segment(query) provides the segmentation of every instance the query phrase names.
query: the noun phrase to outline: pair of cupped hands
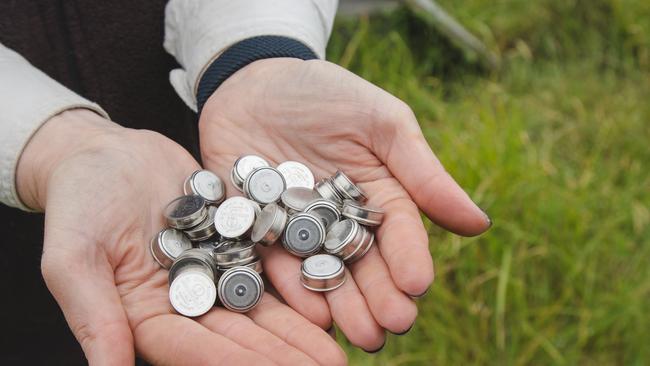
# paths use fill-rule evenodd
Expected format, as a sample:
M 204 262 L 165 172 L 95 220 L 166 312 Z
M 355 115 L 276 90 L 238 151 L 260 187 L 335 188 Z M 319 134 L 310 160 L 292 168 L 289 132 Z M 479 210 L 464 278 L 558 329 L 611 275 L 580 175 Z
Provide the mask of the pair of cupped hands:
M 153 364 L 186 365 L 345 365 L 347 356 L 327 332 L 334 322 L 351 343 L 371 353 L 385 344 L 386 331 L 400 335 L 409 330 L 417 318 L 416 298 L 426 293 L 434 276 L 427 235 L 418 208 L 437 224 L 460 235 L 477 235 L 490 227 L 490 221 L 444 169 L 428 145 L 410 108 L 397 98 L 336 65 L 321 60 L 271 59 L 257 61 L 236 72 L 207 101 L 199 120 L 200 146 L 204 167 L 225 178 L 229 197 L 237 193 L 227 180 L 233 161 L 242 154 L 256 154 L 275 164 L 292 159 L 309 165 L 317 178 L 328 177 L 340 168 L 367 192 L 371 204 L 386 209 L 385 220 L 378 230 L 376 244 L 362 260 L 350 266 L 344 286 L 324 294 L 307 291 L 299 281 L 301 261 L 276 246 L 261 248 L 265 275 L 276 292 L 265 293 L 259 306 L 244 315 L 217 308 L 194 320 L 176 314 L 169 303 L 167 273 L 152 259 L 147 244 L 164 225 L 162 212 L 167 202 L 182 194 L 182 181 L 200 166 L 187 151 L 171 140 L 155 132 L 124 128 L 90 111 L 81 109 L 66 111 L 52 118 L 34 135 L 21 157 L 17 172 L 19 196 L 30 207 L 45 211 L 45 233 L 41 272 L 91 365 L 132 365 L 136 354 Z

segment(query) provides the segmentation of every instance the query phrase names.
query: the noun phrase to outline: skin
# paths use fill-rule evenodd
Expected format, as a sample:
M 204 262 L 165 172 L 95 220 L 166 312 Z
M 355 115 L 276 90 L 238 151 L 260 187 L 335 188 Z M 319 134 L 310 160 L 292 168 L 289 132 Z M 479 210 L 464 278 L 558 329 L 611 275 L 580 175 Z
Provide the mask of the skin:
M 150 238 L 164 227 L 162 212 L 167 203 L 182 193 L 182 181 L 200 166 L 183 148 L 160 134 L 123 128 L 87 110 L 70 110 L 47 121 L 33 137 L 22 154 L 17 171 L 17 181 L 20 197 L 28 206 L 45 212 L 45 232 L 42 263 L 42 271 L 45 282 L 57 301 L 91 365 L 133 365 L 135 353 L 156 365 L 286 365 L 346 364 L 346 356 L 327 333 L 269 294 L 265 294 L 260 305 L 249 314 L 238 314 L 216 308 L 196 320 L 177 315 L 169 305 L 167 272 L 159 267 L 150 255 L 148 245 Z
M 254 154 L 264 157 L 273 165 L 289 160 L 301 161 L 311 168 L 317 179 L 330 176 L 338 169 L 343 170 L 368 193 L 370 204 L 386 209 L 384 222 L 376 233 L 376 245 L 362 260 L 350 266 L 347 283 L 336 290 L 323 294 L 307 291 L 299 283 L 300 259 L 290 255 L 277 246 L 263 249 L 265 273 L 279 293 L 292 308 L 323 329 L 328 329 L 334 321 L 352 343 L 368 351 L 380 349 L 385 341 L 385 330 L 398 334 L 409 330 L 418 314 L 413 298 L 424 294 L 433 281 L 433 262 L 428 250 L 428 238 L 418 209 L 440 226 L 463 236 L 479 235 L 490 227 L 491 222 L 445 170 L 428 145 L 410 108 L 403 102 L 381 89 L 336 65 L 325 61 L 275 58 L 257 61 L 240 70 L 223 83 L 207 102 L 201 114 L 199 124 L 202 158 L 206 168 L 226 178 L 235 159 L 244 154 Z M 228 195 L 239 194 L 232 185 L 228 184 Z

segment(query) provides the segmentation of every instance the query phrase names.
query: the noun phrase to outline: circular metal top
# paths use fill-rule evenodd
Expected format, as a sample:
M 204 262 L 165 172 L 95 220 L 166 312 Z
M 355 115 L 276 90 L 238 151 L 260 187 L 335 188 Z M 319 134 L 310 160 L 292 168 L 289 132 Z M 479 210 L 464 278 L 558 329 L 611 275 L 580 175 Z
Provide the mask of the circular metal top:
M 283 235 L 283 246 L 291 253 L 298 256 L 305 257 L 317 253 L 321 248 L 325 238 L 325 229 L 319 218 L 309 213 L 299 213 L 290 218 Z
M 320 218 L 327 231 L 332 225 L 340 220 L 340 212 L 337 205 L 333 202 L 328 200 L 322 199 L 318 199 L 308 204 L 304 209 L 305 212 L 311 213 L 316 216 Z
M 265 207 L 257 218 L 251 233 L 251 241 L 267 246 L 273 244 L 281 235 L 287 221 L 287 214 L 283 208 L 274 203 L 265 206 Z
M 167 205 L 164 211 L 164 215 L 169 225 L 178 229 L 183 229 L 194 226 L 203 220 L 206 214 L 205 201 L 202 197 L 195 195 L 187 195 L 176 198 Z
M 385 212 L 382 208 L 365 205 L 365 206 L 353 200 L 345 200 L 342 209 L 342 214 L 346 217 L 353 219 L 367 226 L 379 226 L 383 220 Z
M 244 181 L 251 172 L 257 168 L 269 166 L 269 163 L 264 159 L 256 155 L 245 155 L 238 158 L 235 162 L 233 166 L 233 174 L 239 181 Z
M 209 203 L 220 203 L 225 197 L 225 186 L 222 180 L 217 175 L 210 171 L 206 170 L 196 170 L 188 179 L 184 187 L 184 192 L 186 195 L 191 194 L 199 195 Z
M 336 223 L 329 228 L 324 245 L 325 250 L 330 253 L 338 253 L 347 245 L 351 243 L 356 238 L 359 228 L 359 224 L 355 221 L 350 219 L 346 219 Z
M 168 275 L 170 283 L 186 269 L 193 267 L 198 267 L 202 269 L 201 271 L 205 273 L 214 281 L 216 277 L 216 265 L 212 256 L 206 251 L 202 249 L 195 248 L 184 251 L 173 263 L 169 270 L 169 274 Z
M 217 209 L 215 217 L 215 226 L 220 235 L 225 238 L 236 238 L 245 234 L 253 225 L 255 218 L 255 212 L 249 200 L 243 197 L 231 197 L 223 202 Z
M 222 267 L 230 267 L 251 262 L 257 257 L 257 253 L 255 243 L 248 241 L 227 241 L 223 243 L 213 251 L 213 256 L 217 266 Z
M 287 161 L 280 164 L 276 169 L 281 172 L 285 179 L 287 188 L 296 187 L 301 187 L 309 189 L 313 189 L 314 185 L 314 178 L 313 174 L 309 168 L 303 164 L 299 162 L 293 161 Z
M 169 291 L 169 298 L 172 305 L 176 311 L 183 315 L 190 317 L 194 317 L 202 315 L 208 312 L 214 305 L 216 298 L 216 287 L 214 281 L 202 272 L 187 271 L 180 274 L 172 281 Z
M 168 269 L 174 260 L 181 255 L 184 251 L 193 248 L 190 239 L 180 231 L 172 228 L 167 228 L 158 233 L 157 235 L 152 238 L 150 249 L 153 257 L 162 267 Z
M 307 205 L 311 202 L 322 197 L 313 189 L 306 188 L 302 187 L 289 187 L 282 193 L 281 197 L 281 201 L 283 205 L 289 209 L 299 212 L 304 210 Z
M 338 170 L 333 177 L 332 175 L 331 181 L 334 186 L 343 197 L 364 202 L 367 200 L 367 196 L 364 191 L 351 180 L 345 173 L 340 170 Z
M 261 204 L 266 204 L 278 201 L 286 188 L 286 184 L 284 178 L 280 172 L 274 168 L 270 167 L 261 167 L 252 171 L 245 180 L 244 187 L 244 191 L 248 196 L 251 199 Z
M 221 302 L 227 309 L 237 312 L 247 312 L 256 306 L 261 299 L 264 292 L 264 284 L 259 274 L 251 268 L 241 266 L 232 268 L 223 273 L 218 283 L 218 295 Z
M 304 275 L 314 279 L 330 279 L 335 278 L 343 272 L 345 268 L 342 260 L 335 256 L 327 254 L 318 254 L 305 259 L 302 264 L 302 271 Z
M 206 218 L 200 223 L 196 226 L 185 230 L 185 234 L 193 241 L 200 241 L 208 239 L 216 233 L 215 221 L 214 219 L 216 214 L 217 208 L 211 205 L 208 209 L 208 214 Z

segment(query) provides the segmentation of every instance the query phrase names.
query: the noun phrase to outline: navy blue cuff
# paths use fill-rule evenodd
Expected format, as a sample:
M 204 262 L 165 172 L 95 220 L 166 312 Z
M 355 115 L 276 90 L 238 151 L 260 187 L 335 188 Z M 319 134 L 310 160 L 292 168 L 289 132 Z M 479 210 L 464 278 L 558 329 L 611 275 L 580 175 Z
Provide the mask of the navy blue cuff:
M 287 57 L 298 58 L 303 60 L 316 59 L 317 57 L 314 52 L 301 42 L 290 38 L 279 36 L 258 36 L 243 40 L 233 45 L 226 50 L 206 69 L 199 82 L 197 94 L 197 105 L 199 116 L 205 103 L 218 87 L 229 77 L 240 69 L 257 60 L 270 58 Z

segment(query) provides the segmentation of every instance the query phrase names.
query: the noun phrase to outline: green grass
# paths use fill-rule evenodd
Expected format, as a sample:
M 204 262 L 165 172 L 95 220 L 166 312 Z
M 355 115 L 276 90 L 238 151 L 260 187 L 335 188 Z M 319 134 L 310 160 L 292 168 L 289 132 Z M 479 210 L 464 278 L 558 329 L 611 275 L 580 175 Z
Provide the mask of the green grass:
M 383 352 L 370 356 L 344 343 L 353 365 L 580 364 L 650 365 L 650 2 L 626 0 L 561 1 L 439 1 L 502 57 L 503 69 L 492 73 L 477 67 L 472 56 L 458 51 L 425 23 L 402 9 L 390 14 L 337 21 L 327 56 L 411 104 L 431 145 L 451 173 L 494 220 L 493 229 L 479 238 L 461 238 L 447 233 L 428 223 L 437 278 L 431 292 L 419 302 L 420 316 L 409 335 L 390 337 Z

